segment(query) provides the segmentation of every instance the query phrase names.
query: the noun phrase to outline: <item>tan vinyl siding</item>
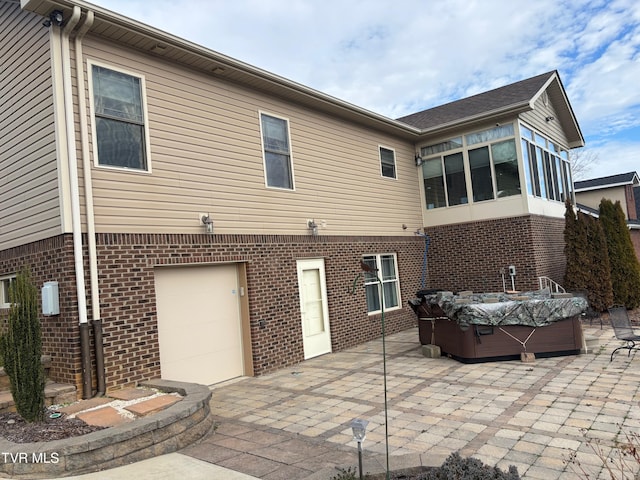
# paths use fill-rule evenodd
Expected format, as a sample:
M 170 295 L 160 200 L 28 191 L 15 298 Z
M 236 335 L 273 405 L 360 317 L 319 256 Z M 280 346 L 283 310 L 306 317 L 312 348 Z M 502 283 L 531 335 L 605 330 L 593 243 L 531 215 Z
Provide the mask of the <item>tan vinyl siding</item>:
M 626 217 L 629 218 L 628 212 L 626 206 L 625 186 L 617 186 L 619 187 L 596 189 L 598 190 L 591 190 L 580 192 L 576 192 L 576 202 L 595 209 L 599 209 L 600 204 L 603 198 L 609 199 L 613 202 L 619 201 L 620 202 Z
M 59 205 L 52 92 L 51 63 L 48 40 L 49 30 L 41 25 L 42 19 L 35 15 L 21 11 L 18 3 L 0 2 L 0 38 L 6 39 L 0 43 L 0 103 L 3 107 L 0 111 L 0 211 L 0 250 L 58 234 L 61 230 Z
M 541 96 L 535 101 L 534 110 L 523 113 L 519 116 L 523 121 L 564 148 L 568 148 L 568 141 L 560 120 L 559 115 L 554 107 L 553 102 L 549 98 L 548 105 L 544 105 L 543 96 Z M 553 117 L 553 120 L 549 121 L 544 120 L 548 117 Z
M 307 234 L 306 219 L 315 219 L 320 226 L 320 234 L 364 234 L 387 235 L 410 234 L 421 224 L 419 181 L 414 161 L 414 146 L 408 142 L 336 119 L 294 104 L 138 53 L 103 44 L 94 37 L 86 37 L 84 55 L 90 61 L 144 76 L 151 147 L 150 161 L 152 173 L 132 172 L 93 166 L 92 171 L 97 232 L 176 232 L 199 233 L 204 230 L 198 221 L 198 213 L 210 213 L 217 233 Z M 265 186 L 259 112 L 287 119 L 290 129 L 295 191 L 272 189 Z M 397 180 L 381 177 L 379 145 L 394 148 L 396 155 Z M 411 228 L 404 232 L 402 223 Z

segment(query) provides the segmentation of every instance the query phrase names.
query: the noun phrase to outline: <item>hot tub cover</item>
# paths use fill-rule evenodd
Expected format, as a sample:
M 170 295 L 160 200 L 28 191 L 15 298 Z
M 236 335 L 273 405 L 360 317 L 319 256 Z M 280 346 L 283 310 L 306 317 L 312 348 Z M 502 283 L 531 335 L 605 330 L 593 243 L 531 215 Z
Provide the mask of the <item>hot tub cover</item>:
M 523 325 L 535 327 L 545 326 L 557 321 L 573 317 L 586 311 L 589 303 L 582 297 L 552 298 L 548 291 L 541 291 L 524 293 L 520 296 L 529 298 L 525 300 L 514 300 L 506 294 L 479 294 L 467 296 L 460 296 L 447 292 L 424 296 L 423 300 L 433 305 L 438 305 L 449 318 L 458 322 L 461 327 L 472 325 L 490 325 L 494 326 L 507 325 Z M 485 303 L 488 297 L 499 300 L 492 303 Z M 460 299 L 466 299 L 463 301 L 471 303 L 461 303 Z

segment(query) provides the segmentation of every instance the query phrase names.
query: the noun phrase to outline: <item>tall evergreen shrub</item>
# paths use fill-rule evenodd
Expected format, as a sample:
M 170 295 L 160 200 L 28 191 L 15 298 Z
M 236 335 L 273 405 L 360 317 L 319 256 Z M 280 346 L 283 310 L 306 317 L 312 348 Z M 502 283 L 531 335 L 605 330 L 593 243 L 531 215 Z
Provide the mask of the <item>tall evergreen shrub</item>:
M 610 265 L 606 240 L 604 232 L 600 222 L 591 216 L 579 214 L 580 221 L 584 221 L 587 233 L 587 248 L 590 252 L 588 265 L 589 269 L 588 275 L 589 277 L 588 300 L 591 307 L 595 310 L 601 312 L 605 310 L 613 304 L 613 294 L 612 283 L 610 273 Z
M 564 285 L 569 291 L 578 292 L 585 291 L 590 307 L 597 311 L 604 311 L 612 304 L 613 298 L 609 266 L 608 252 L 603 231 L 598 221 L 591 217 L 580 213 L 576 215 L 571 204 L 567 201 L 565 215 L 565 230 L 564 230 L 566 265 Z
M 32 283 L 30 273 L 27 268 L 23 268 L 9 288 L 9 300 L 11 304 L 9 315 L 7 331 L 0 340 L 0 347 L 4 361 L 4 368 L 10 380 L 11 390 L 17 412 L 28 422 L 41 421 L 44 416 L 44 374 L 41 363 L 41 328 L 38 314 L 37 287 Z
M 626 222 L 626 218 L 619 201 L 613 202 L 604 198 L 600 204 L 600 221 L 605 234 L 609 257 L 611 277 L 613 289 L 613 303 L 624 305 L 630 309 L 640 307 L 640 264 L 635 253 Z
M 564 279 L 563 283 L 565 288 L 571 291 L 585 290 L 588 283 L 588 280 L 584 266 L 585 258 L 586 231 L 578 220 L 571 203 L 567 201 L 565 205 L 565 221 L 564 238 L 565 242 L 564 251 L 566 259 L 566 266 Z

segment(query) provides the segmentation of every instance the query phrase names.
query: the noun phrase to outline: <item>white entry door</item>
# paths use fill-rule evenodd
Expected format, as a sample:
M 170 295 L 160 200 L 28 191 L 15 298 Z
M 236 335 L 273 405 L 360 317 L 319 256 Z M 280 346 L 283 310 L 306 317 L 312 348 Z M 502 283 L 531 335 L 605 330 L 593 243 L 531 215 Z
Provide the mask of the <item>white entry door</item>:
M 238 292 L 238 277 L 236 265 L 216 265 L 189 267 L 160 267 L 155 269 L 155 279 L 161 371 L 162 379 L 190 382 L 209 385 L 243 375 L 243 351 Z
M 329 323 L 324 264 L 324 259 L 311 259 L 309 260 L 298 260 L 297 265 L 300 299 L 304 354 L 305 359 L 331 352 L 331 339 Z

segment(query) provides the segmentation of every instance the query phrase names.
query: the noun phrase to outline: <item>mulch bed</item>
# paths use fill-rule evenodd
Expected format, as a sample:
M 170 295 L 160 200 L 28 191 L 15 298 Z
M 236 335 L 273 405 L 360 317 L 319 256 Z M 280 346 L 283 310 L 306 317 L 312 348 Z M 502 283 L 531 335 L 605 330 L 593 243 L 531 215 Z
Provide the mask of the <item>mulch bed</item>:
M 41 422 L 28 423 L 18 414 L 14 412 L 0 414 L 0 437 L 4 438 L 13 443 L 21 443 L 44 442 L 83 435 L 96 431 L 101 430 L 106 427 L 92 426 L 77 418 L 69 418 L 64 415 L 53 419 L 48 416 L 50 412 L 45 416 L 45 420 Z

